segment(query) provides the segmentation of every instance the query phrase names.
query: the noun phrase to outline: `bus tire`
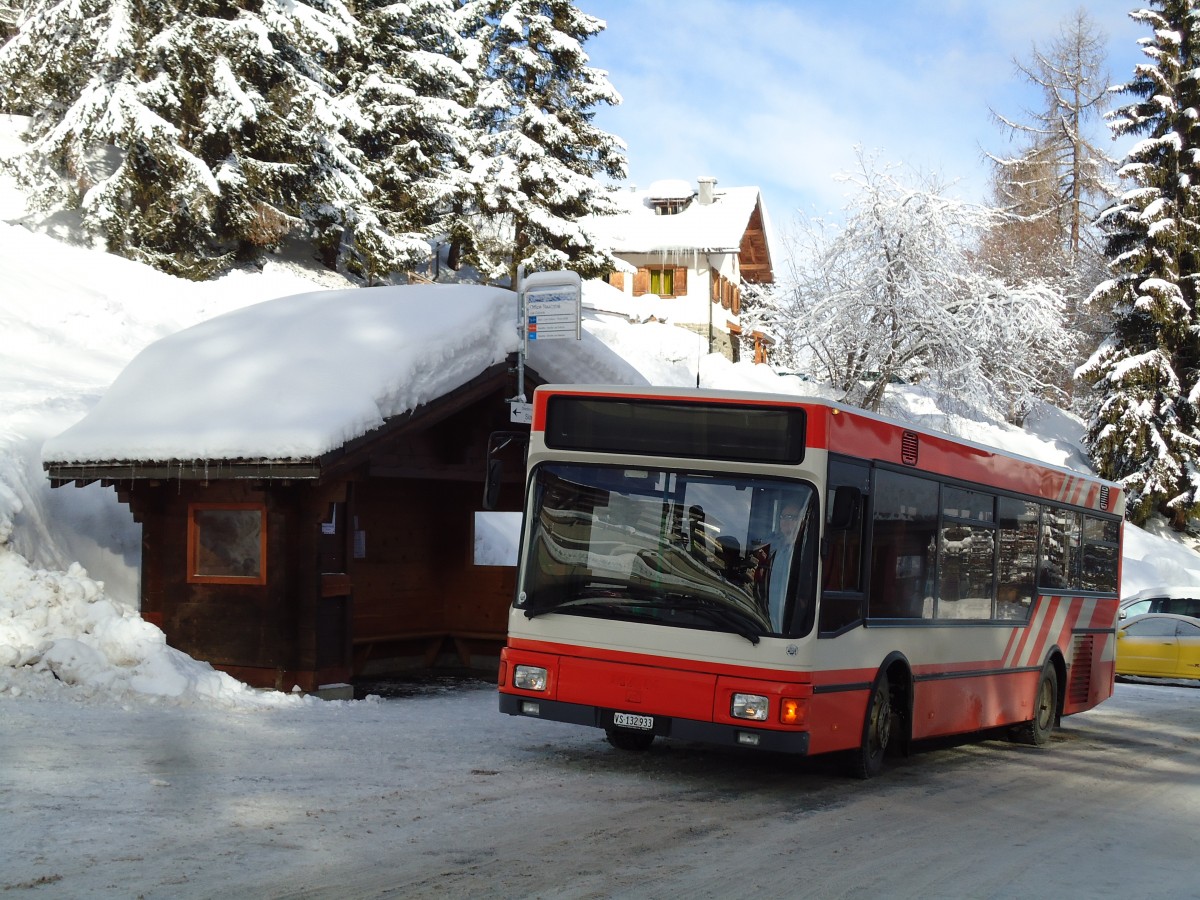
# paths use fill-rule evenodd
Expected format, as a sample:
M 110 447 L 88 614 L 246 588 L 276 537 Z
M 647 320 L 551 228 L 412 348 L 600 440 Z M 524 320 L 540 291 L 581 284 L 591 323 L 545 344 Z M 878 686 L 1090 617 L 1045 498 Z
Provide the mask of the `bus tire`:
M 1020 743 L 1037 746 L 1042 746 L 1048 742 L 1057 722 L 1058 706 L 1058 672 L 1052 661 L 1048 661 L 1042 671 L 1034 697 L 1033 712 L 1033 719 L 1014 728 L 1012 732 L 1012 739 Z
M 891 741 L 895 717 L 892 706 L 890 685 L 886 673 L 881 672 L 875 681 L 865 715 L 860 746 L 851 756 L 850 772 L 854 777 L 866 779 L 876 776 L 882 771 L 883 761 Z
M 639 752 L 648 750 L 652 744 L 655 736 L 652 732 L 643 732 L 631 731 L 613 728 L 608 728 L 605 732 L 608 743 L 615 748 L 626 751 L 635 751 Z

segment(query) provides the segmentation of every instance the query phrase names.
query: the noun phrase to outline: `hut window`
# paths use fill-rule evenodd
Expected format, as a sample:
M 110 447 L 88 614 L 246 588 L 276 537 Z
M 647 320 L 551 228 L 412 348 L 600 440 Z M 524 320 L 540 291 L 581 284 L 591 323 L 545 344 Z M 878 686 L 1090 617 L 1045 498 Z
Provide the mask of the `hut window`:
M 187 581 L 193 583 L 266 584 L 266 512 L 264 504 L 248 503 L 189 503 L 188 525 Z

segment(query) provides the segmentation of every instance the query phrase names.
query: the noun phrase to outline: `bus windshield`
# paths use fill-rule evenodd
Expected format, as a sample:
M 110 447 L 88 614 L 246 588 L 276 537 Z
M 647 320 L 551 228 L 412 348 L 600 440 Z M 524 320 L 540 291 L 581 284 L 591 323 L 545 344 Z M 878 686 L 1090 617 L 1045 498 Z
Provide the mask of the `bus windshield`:
M 544 464 L 534 472 L 523 579 L 516 604 L 529 618 L 551 612 L 729 632 L 758 644 L 761 635 L 799 635 L 811 629 L 817 537 L 815 492 L 809 484 L 774 479 L 662 469 L 559 464 Z

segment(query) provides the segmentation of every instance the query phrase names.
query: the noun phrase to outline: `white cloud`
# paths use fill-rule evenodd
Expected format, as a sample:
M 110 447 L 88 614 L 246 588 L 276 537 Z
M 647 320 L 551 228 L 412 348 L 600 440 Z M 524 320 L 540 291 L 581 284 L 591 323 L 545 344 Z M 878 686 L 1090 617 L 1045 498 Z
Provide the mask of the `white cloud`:
M 626 103 L 596 117 L 601 126 L 627 140 L 631 181 L 644 186 L 655 179 L 713 175 L 725 184 L 757 184 L 778 221 L 790 221 L 795 209 L 821 213 L 841 207 L 843 190 L 833 176 L 853 167 L 855 145 L 957 183 L 962 195 L 983 199 L 988 185 L 982 149 L 1004 149 L 1006 138 L 991 120 L 988 107 L 1014 116 L 1038 104 L 1038 97 L 1015 76 L 1013 58 L 1027 58 L 1034 43 L 1045 47 L 1078 5 L 1070 0 L 1017 0 L 1003 4 L 970 0 L 927 0 L 913 4 L 855 2 L 840 9 L 774 0 L 656 0 L 598 0 L 587 10 L 606 19 L 609 28 L 587 46 L 594 65 L 607 69 Z M 1101 0 L 1088 4 L 1089 13 L 1110 38 L 1110 67 L 1114 81 L 1122 81 L 1139 59 L 1137 26 L 1130 22 L 1125 0 Z

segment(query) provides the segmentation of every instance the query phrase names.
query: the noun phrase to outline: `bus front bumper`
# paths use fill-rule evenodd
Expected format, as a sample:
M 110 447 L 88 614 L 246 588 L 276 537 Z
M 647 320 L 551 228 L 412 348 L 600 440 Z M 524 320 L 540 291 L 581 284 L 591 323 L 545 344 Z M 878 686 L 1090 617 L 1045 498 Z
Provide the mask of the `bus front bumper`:
M 720 746 L 741 747 L 797 755 L 808 755 L 809 732 L 779 731 L 753 727 L 749 725 L 734 725 L 655 715 L 652 732 L 655 736 Z M 604 729 L 613 728 L 617 711 L 598 707 L 505 693 L 499 693 L 499 709 L 501 713 Z

